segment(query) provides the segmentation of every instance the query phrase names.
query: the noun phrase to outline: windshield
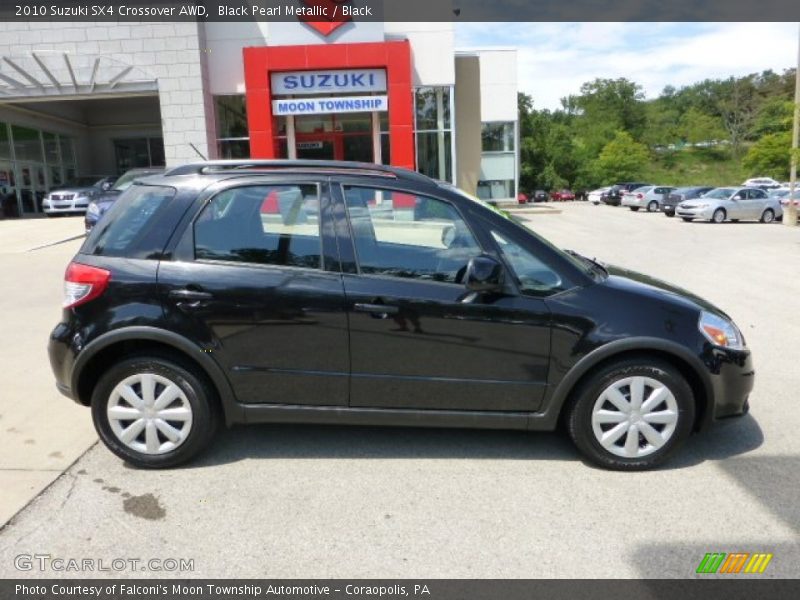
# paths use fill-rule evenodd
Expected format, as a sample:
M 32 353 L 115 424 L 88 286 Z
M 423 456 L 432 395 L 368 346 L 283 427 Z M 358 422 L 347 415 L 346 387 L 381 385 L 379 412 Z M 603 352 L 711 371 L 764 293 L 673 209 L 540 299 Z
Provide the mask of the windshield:
M 78 177 L 66 183 L 63 187 L 73 187 L 77 188 L 82 187 L 91 187 L 99 184 L 103 179 L 98 177 L 90 176 L 84 177 Z
M 137 178 L 143 177 L 157 173 L 160 171 L 129 171 L 121 176 L 114 185 L 112 189 L 115 191 L 123 191 L 129 188 Z
M 717 188 L 704 194 L 703 198 L 718 199 L 726 199 L 730 197 L 736 190 L 732 188 Z

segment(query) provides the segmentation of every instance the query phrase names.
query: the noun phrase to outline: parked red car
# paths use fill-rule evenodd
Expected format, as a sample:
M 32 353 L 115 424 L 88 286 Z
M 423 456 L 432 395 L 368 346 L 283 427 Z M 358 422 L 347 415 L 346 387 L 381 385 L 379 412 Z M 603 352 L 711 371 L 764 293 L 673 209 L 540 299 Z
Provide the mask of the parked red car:
M 518 203 L 519 204 L 525 204 L 529 202 L 528 198 L 524 193 L 520 192 L 517 197 Z
M 557 191 L 551 192 L 551 200 L 556 201 L 562 201 L 575 200 L 575 194 L 570 190 L 566 189 L 562 189 Z

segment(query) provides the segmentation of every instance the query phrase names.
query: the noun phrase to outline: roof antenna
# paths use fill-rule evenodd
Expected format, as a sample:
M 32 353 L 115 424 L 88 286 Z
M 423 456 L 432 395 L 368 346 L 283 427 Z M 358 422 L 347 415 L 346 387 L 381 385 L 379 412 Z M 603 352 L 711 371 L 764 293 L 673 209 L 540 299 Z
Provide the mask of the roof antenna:
M 208 160 L 198 149 L 193 143 L 189 143 L 189 144 L 194 151 L 198 154 L 203 161 L 207 161 Z

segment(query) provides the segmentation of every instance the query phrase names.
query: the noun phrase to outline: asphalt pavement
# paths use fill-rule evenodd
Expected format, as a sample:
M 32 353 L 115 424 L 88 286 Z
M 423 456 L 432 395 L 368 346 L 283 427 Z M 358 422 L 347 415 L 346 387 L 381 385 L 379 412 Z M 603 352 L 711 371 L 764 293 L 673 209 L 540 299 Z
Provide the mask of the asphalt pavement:
M 560 213 L 524 213 L 531 227 L 559 245 L 673 282 L 717 303 L 737 321 L 754 353 L 757 378 L 749 416 L 724 422 L 691 439 L 670 464 L 656 471 L 630 474 L 603 471 L 583 463 L 564 435 L 520 432 L 269 425 L 236 428 L 223 432 L 209 451 L 187 467 L 157 472 L 132 469 L 96 444 L 0 531 L 0 578 L 21 576 L 14 563 L 19 555 L 48 554 L 52 558 L 87 558 L 108 565 L 114 560 L 192 560 L 193 566 L 177 573 L 183 577 L 282 577 L 525 578 L 692 577 L 705 552 L 769 552 L 775 555 L 762 577 L 800 576 L 800 464 L 797 342 L 800 338 L 800 228 L 746 223 L 715 225 L 682 222 L 662 215 L 580 203 L 563 203 Z M 60 277 L 68 247 L 57 257 L 29 253 L 0 272 L 15 283 L 36 264 L 35 286 L 15 285 L 2 296 L 3 329 L 10 325 L 21 351 L 3 349 L 3 357 L 17 369 L 27 366 L 26 385 L 1 380 L 3 413 L 10 401 L 36 403 L 15 426 L 33 437 L 63 422 L 82 432 L 91 423 L 88 410 L 56 396 L 42 350 L 60 298 Z M 34 569 L 26 577 L 106 577 L 116 572 L 58 572 Z M 147 578 L 174 575 L 138 567 L 120 570 L 118 576 Z M 4 440 L 10 435 L 5 417 L 1 422 Z

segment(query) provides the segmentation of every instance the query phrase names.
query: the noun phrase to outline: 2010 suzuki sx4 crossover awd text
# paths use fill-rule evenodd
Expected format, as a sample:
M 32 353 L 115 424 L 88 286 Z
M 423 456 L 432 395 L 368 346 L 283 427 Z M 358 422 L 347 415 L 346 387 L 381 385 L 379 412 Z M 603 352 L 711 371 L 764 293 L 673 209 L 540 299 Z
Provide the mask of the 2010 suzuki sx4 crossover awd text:
M 652 278 L 608 266 L 555 247 L 501 213 L 453 187 L 410 171 L 370 164 L 303 161 L 220 161 L 175 167 L 163 175 L 142 179 L 125 191 L 86 240 L 66 271 L 63 317 L 50 336 L 49 355 L 60 391 L 90 408 L 99 437 L 116 455 L 139 467 L 170 467 L 186 461 L 208 445 L 219 423 L 287 422 L 551 430 L 561 422 L 585 458 L 608 469 L 643 470 L 664 461 L 690 434 L 718 418 L 746 414 L 754 377 L 751 355 L 738 328 L 725 313 L 700 298 Z

